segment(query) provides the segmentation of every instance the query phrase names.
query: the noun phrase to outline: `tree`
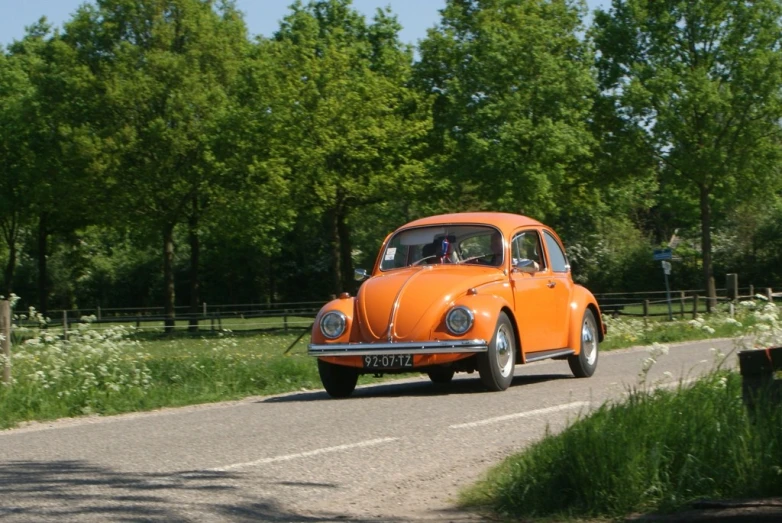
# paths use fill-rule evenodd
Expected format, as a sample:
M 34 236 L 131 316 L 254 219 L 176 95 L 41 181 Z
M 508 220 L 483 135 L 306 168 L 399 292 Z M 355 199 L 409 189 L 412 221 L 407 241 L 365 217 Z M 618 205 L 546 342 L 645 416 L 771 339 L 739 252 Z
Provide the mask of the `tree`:
M 85 4 L 66 27 L 66 38 L 100 79 L 104 91 L 94 117 L 104 125 L 104 146 L 112 160 L 111 192 L 115 213 L 124 224 L 151 228 L 160 232 L 162 241 L 166 328 L 170 333 L 175 322 L 174 247 L 174 227 L 185 220 L 189 223 L 192 262 L 191 275 L 191 295 L 197 300 L 198 230 L 201 214 L 208 203 L 211 189 L 221 185 L 229 174 L 213 152 L 212 141 L 225 117 L 228 100 L 227 89 L 235 77 L 247 42 L 244 24 L 232 1 L 218 2 L 211 0 L 99 0 L 96 6 Z
M 8 208 L 17 210 L 15 218 L 3 226 L 7 242 L 13 242 L 21 220 L 37 230 L 38 294 L 38 310 L 45 315 L 48 309 L 49 287 L 47 261 L 49 236 L 53 234 L 67 234 L 90 221 L 90 198 L 96 193 L 95 166 L 92 162 L 94 135 L 85 112 L 85 96 L 89 98 L 90 73 L 76 62 L 74 53 L 48 25 L 44 18 L 37 23 L 28 28 L 25 37 L 9 46 L 8 62 L 16 65 L 13 70 L 23 72 L 25 83 L 14 86 L 18 91 L 10 98 L 8 125 L 13 125 L 13 134 L 7 143 L 11 148 L 8 180 L 14 200 Z M 11 285 L 12 263 L 7 268 L 7 284 Z M 10 81 L 19 76 L 11 72 Z M 11 248 L 11 261 L 16 256 Z
M 370 204 L 392 200 L 400 201 L 413 191 L 423 173 L 418 149 L 430 125 L 427 101 L 410 86 L 412 50 L 398 41 L 399 24 L 388 11 L 379 10 L 370 25 L 351 6 L 349 0 L 311 1 L 306 7 L 296 1 L 271 44 L 275 57 L 279 96 L 270 110 L 284 114 L 285 142 L 280 152 L 290 169 L 293 197 L 299 204 L 300 216 L 321 221 L 323 234 L 327 240 L 332 289 L 334 293 L 353 288 L 353 248 L 350 222 L 352 218 L 360 222 L 360 212 Z
M 676 202 L 680 216 L 692 208 L 699 217 L 703 278 L 710 297 L 715 297 L 712 256 L 712 228 L 738 204 L 753 196 L 771 193 L 780 186 L 779 165 L 781 149 L 779 120 L 782 115 L 782 29 L 780 22 L 782 6 L 777 0 L 680 0 L 676 1 L 614 0 L 610 12 L 598 11 L 595 15 L 595 36 L 601 89 L 616 101 L 618 116 L 641 132 L 659 164 L 662 196 Z
M 568 0 L 447 0 L 440 26 L 430 30 L 420 49 L 421 59 L 416 66 L 417 83 L 428 93 L 435 94 L 433 148 L 442 158 L 439 176 L 451 179 L 453 191 L 461 191 L 464 199 L 476 206 L 527 214 L 543 219 L 558 215 L 564 187 L 586 183 L 581 177 L 589 163 L 593 143 L 588 124 L 595 81 L 591 71 L 592 59 L 589 45 L 580 37 L 583 3 Z
M 19 237 L 23 229 L 24 222 L 29 220 L 29 197 L 32 185 L 29 153 L 24 146 L 28 123 L 25 117 L 25 108 L 32 93 L 32 87 L 20 61 L 2 52 L 0 56 L 0 230 L 8 251 L 7 258 L 3 272 L 3 284 L 0 294 L 7 296 L 14 290 L 13 281 L 17 261 Z

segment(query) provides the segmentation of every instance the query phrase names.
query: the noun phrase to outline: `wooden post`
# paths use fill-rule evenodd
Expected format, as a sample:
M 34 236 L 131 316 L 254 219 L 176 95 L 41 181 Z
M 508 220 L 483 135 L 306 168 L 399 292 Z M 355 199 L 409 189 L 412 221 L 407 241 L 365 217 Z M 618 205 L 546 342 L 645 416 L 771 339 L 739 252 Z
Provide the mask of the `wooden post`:
M 751 300 L 754 299 L 755 293 L 754 289 L 754 285 L 751 284 L 749 287 L 749 295 Z
M 205 302 L 204 301 L 202 305 L 203 311 L 203 316 L 206 317 L 207 317 L 207 303 Z
M 99 320 L 100 321 L 102 317 L 101 312 L 101 308 L 99 304 L 97 307 L 97 320 Z
M 682 321 L 684 319 L 685 309 L 685 293 L 684 291 L 680 291 L 680 309 L 681 317 Z
M 769 303 L 773 303 L 773 293 L 772 288 L 767 288 L 766 290 L 768 301 Z
M 3 382 L 9 386 L 11 382 L 11 353 L 10 349 L 11 335 L 11 325 L 10 302 L 6 300 L 0 300 L 0 337 L 2 337 L 0 344 L 4 358 L 3 371 Z
M 726 284 L 727 296 L 730 301 L 736 301 L 739 295 L 738 288 L 738 275 L 735 273 L 727 273 L 726 276 Z
M 68 319 L 67 310 L 63 310 L 63 339 L 67 341 L 68 337 Z
M 692 311 L 693 319 L 696 319 L 698 315 L 698 308 L 699 296 L 698 294 L 694 294 L 693 299 L 693 309 Z

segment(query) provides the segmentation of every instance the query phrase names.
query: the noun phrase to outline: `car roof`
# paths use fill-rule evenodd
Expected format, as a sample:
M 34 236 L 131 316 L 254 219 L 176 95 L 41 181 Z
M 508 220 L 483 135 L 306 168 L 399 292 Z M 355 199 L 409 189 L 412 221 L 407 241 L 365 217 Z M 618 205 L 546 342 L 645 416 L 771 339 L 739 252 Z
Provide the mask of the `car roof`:
M 408 223 L 399 229 L 404 228 L 431 225 L 454 224 L 483 224 L 495 226 L 506 233 L 519 227 L 530 226 L 542 226 L 542 223 L 526 216 L 511 213 L 493 212 L 466 212 L 462 213 L 456 213 L 436 215 L 418 219 Z

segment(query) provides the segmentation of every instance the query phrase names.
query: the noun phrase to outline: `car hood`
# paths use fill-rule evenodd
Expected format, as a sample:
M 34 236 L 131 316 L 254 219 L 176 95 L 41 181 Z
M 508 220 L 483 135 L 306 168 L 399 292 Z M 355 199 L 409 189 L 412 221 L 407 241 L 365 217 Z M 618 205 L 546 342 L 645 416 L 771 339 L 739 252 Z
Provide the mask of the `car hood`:
M 456 298 L 464 295 L 468 289 L 503 280 L 503 272 L 493 268 L 480 268 L 460 266 L 435 265 L 396 270 L 373 277 L 363 283 L 357 296 L 357 312 L 362 341 L 420 341 L 430 339 L 432 331 L 444 320 L 443 315 Z

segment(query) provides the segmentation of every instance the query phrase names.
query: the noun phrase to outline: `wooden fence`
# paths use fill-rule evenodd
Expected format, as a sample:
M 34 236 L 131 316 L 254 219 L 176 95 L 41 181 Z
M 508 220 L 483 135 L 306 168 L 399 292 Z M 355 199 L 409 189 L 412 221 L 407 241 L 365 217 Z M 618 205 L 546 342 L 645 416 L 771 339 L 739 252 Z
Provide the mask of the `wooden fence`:
M 204 302 L 197 313 L 190 312 L 190 307 L 175 307 L 175 330 L 201 330 L 216 331 L 231 330 L 242 331 L 287 330 L 309 329 L 315 316 L 325 302 L 318 301 L 265 304 L 234 304 L 210 306 Z M 66 337 L 76 324 L 86 322 L 98 327 L 108 328 L 117 325 L 131 326 L 142 331 L 159 331 L 164 329 L 164 323 L 167 318 L 162 307 L 115 308 L 97 308 L 91 309 L 51 310 L 45 323 L 47 329 L 61 329 Z M 39 327 L 40 322 L 23 319 L 16 322 L 19 326 L 30 327 Z M 23 314 L 23 310 L 16 313 Z
M 757 300 L 759 295 L 770 302 L 782 297 L 782 292 L 775 292 L 771 287 L 757 287 L 751 286 L 735 289 L 735 295 L 727 289 L 717 289 L 716 303 L 710 303 L 704 290 L 678 290 L 670 292 L 670 311 L 667 291 L 658 291 L 627 293 L 610 293 L 594 294 L 603 313 L 615 316 L 634 316 L 639 317 L 672 316 L 680 318 L 690 317 L 695 318 L 700 314 L 709 313 L 716 304 L 748 300 Z
M 314 317 L 325 302 L 321 301 L 263 304 L 236 304 L 214 305 L 202 304 L 198 313 L 191 313 L 189 307 L 175 307 L 175 329 L 209 331 L 296 331 L 311 328 Z M 683 319 L 710 312 L 714 305 L 709 303 L 704 290 L 676 290 L 670 292 L 670 311 L 666 291 L 594 294 L 602 312 L 614 316 L 657 317 L 670 316 Z M 166 318 L 163 307 L 115 308 L 96 308 L 90 309 L 52 310 L 45 327 L 51 329 L 61 329 L 66 337 L 76 323 L 88 322 L 98 327 L 108 328 L 113 325 L 127 325 L 142 331 L 163 331 Z M 758 293 L 770 301 L 782 298 L 782 292 L 774 292 L 772 288 L 748 286 L 736 289 L 736 296 L 731 296 L 727 289 L 717 289 L 717 304 L 756 298 Z M 29 320 L 16 320 L 19 326 L 35 327 L 40 325 Z

